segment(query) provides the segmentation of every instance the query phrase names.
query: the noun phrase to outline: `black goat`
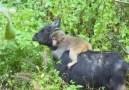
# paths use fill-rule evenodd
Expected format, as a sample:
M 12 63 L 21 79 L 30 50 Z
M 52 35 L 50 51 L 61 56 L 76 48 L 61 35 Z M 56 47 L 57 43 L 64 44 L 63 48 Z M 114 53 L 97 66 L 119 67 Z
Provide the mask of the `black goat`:
M 65 51 L 62 56 L 60 60 L 59 60 L 55 58 L 55 62 L 57 62 L 61 61 L 61 63 L 56 63 L 55 66 L 58 71 L 60 71 L 60 75 L 62 78 L 64 80 L 69 83 L 70 83 L 70 80 L 72 80 L 76 82 L 76 84 L 79 84 L 85 86 L 89 86 L 94 88 L 98 88 L 103 86 L 107 89 L 105 90 L 125 90 L 125 75 L 127 71 L 128 67 L 128 63 L 125 62 L 121 56 L 116 52 L 108 52 L 92 51 L 88 51 L 84 53 L 78 55 L 78 62 L 70 69 L 67 68 L 67 64 L 71 61 L 69 57 L 69 51 Z M 52 46 L 51 38 L 50 35 L 55 31 L 60 30 L 60 19 L 59 19 L 57 20 L 56 20 L 54 25 L 50 24 L 49 24 L 42 28 L 39 32 L 34 35 L 33 39 L 34 41 L 38 41 L 41 45 L 46 45 L 53 51 L 57 49 Z M 56 57 L 54 54 L 53 52 L 54 57 Z

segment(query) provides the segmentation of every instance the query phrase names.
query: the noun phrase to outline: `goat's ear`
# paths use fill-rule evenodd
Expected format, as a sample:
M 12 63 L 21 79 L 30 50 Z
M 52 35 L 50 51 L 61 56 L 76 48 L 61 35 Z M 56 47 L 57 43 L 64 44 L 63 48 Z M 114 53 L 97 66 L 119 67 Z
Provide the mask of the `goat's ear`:
M 62 18 L 59 18 L 55 21 L 54 26 L 55 26 L 59 28 L 60 27 L 61 19 Z

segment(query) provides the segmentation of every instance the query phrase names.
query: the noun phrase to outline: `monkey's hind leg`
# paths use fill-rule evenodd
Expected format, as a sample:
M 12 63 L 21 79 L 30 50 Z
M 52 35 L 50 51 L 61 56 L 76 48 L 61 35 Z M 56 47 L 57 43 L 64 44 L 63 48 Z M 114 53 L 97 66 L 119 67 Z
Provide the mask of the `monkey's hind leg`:
M 72 62 L 68 64 L 68 68 L 69 68 L 75 64 L 77 63 L 77 57 L 80 52 L 81 54 L 80 50 L 79 50 L 76 48 L 72 48 L 71 50 L 70 48 L 69 56 L 72 61 Z

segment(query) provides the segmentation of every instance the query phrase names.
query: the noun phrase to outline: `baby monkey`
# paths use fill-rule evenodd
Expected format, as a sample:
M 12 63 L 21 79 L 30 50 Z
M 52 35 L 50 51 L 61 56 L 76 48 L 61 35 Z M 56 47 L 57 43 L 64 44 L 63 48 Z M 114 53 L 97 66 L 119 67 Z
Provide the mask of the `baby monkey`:
M 64 32 L 60 30 L 53 32 L 51 36 L 52 36 L 52 45 L 56 47 L 58 48 L 56 49 L 62 49 L 62 51 L 71 50 L 69 52 L 69 56 L 72 61 L 72 62 L 68 64 L 68 68 L 69 68 L 75 64 L 76 62 L 77 64 L 77 58 L 78 54 L 83 53 L 81 52 L 85 52 L 89 50 L 92 50 L 92 45 L 84 40 L 80 38 L 71 36 L 66 36 L 65 32 Z

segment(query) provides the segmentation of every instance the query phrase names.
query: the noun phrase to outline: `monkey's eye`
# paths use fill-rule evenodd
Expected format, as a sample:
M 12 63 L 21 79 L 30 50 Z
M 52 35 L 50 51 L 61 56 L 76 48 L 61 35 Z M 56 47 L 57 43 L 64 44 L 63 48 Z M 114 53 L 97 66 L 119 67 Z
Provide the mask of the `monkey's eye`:
M 56 40 L 58 39 L 54 38 L 51 40 L 55 40 L 58 41 Z

